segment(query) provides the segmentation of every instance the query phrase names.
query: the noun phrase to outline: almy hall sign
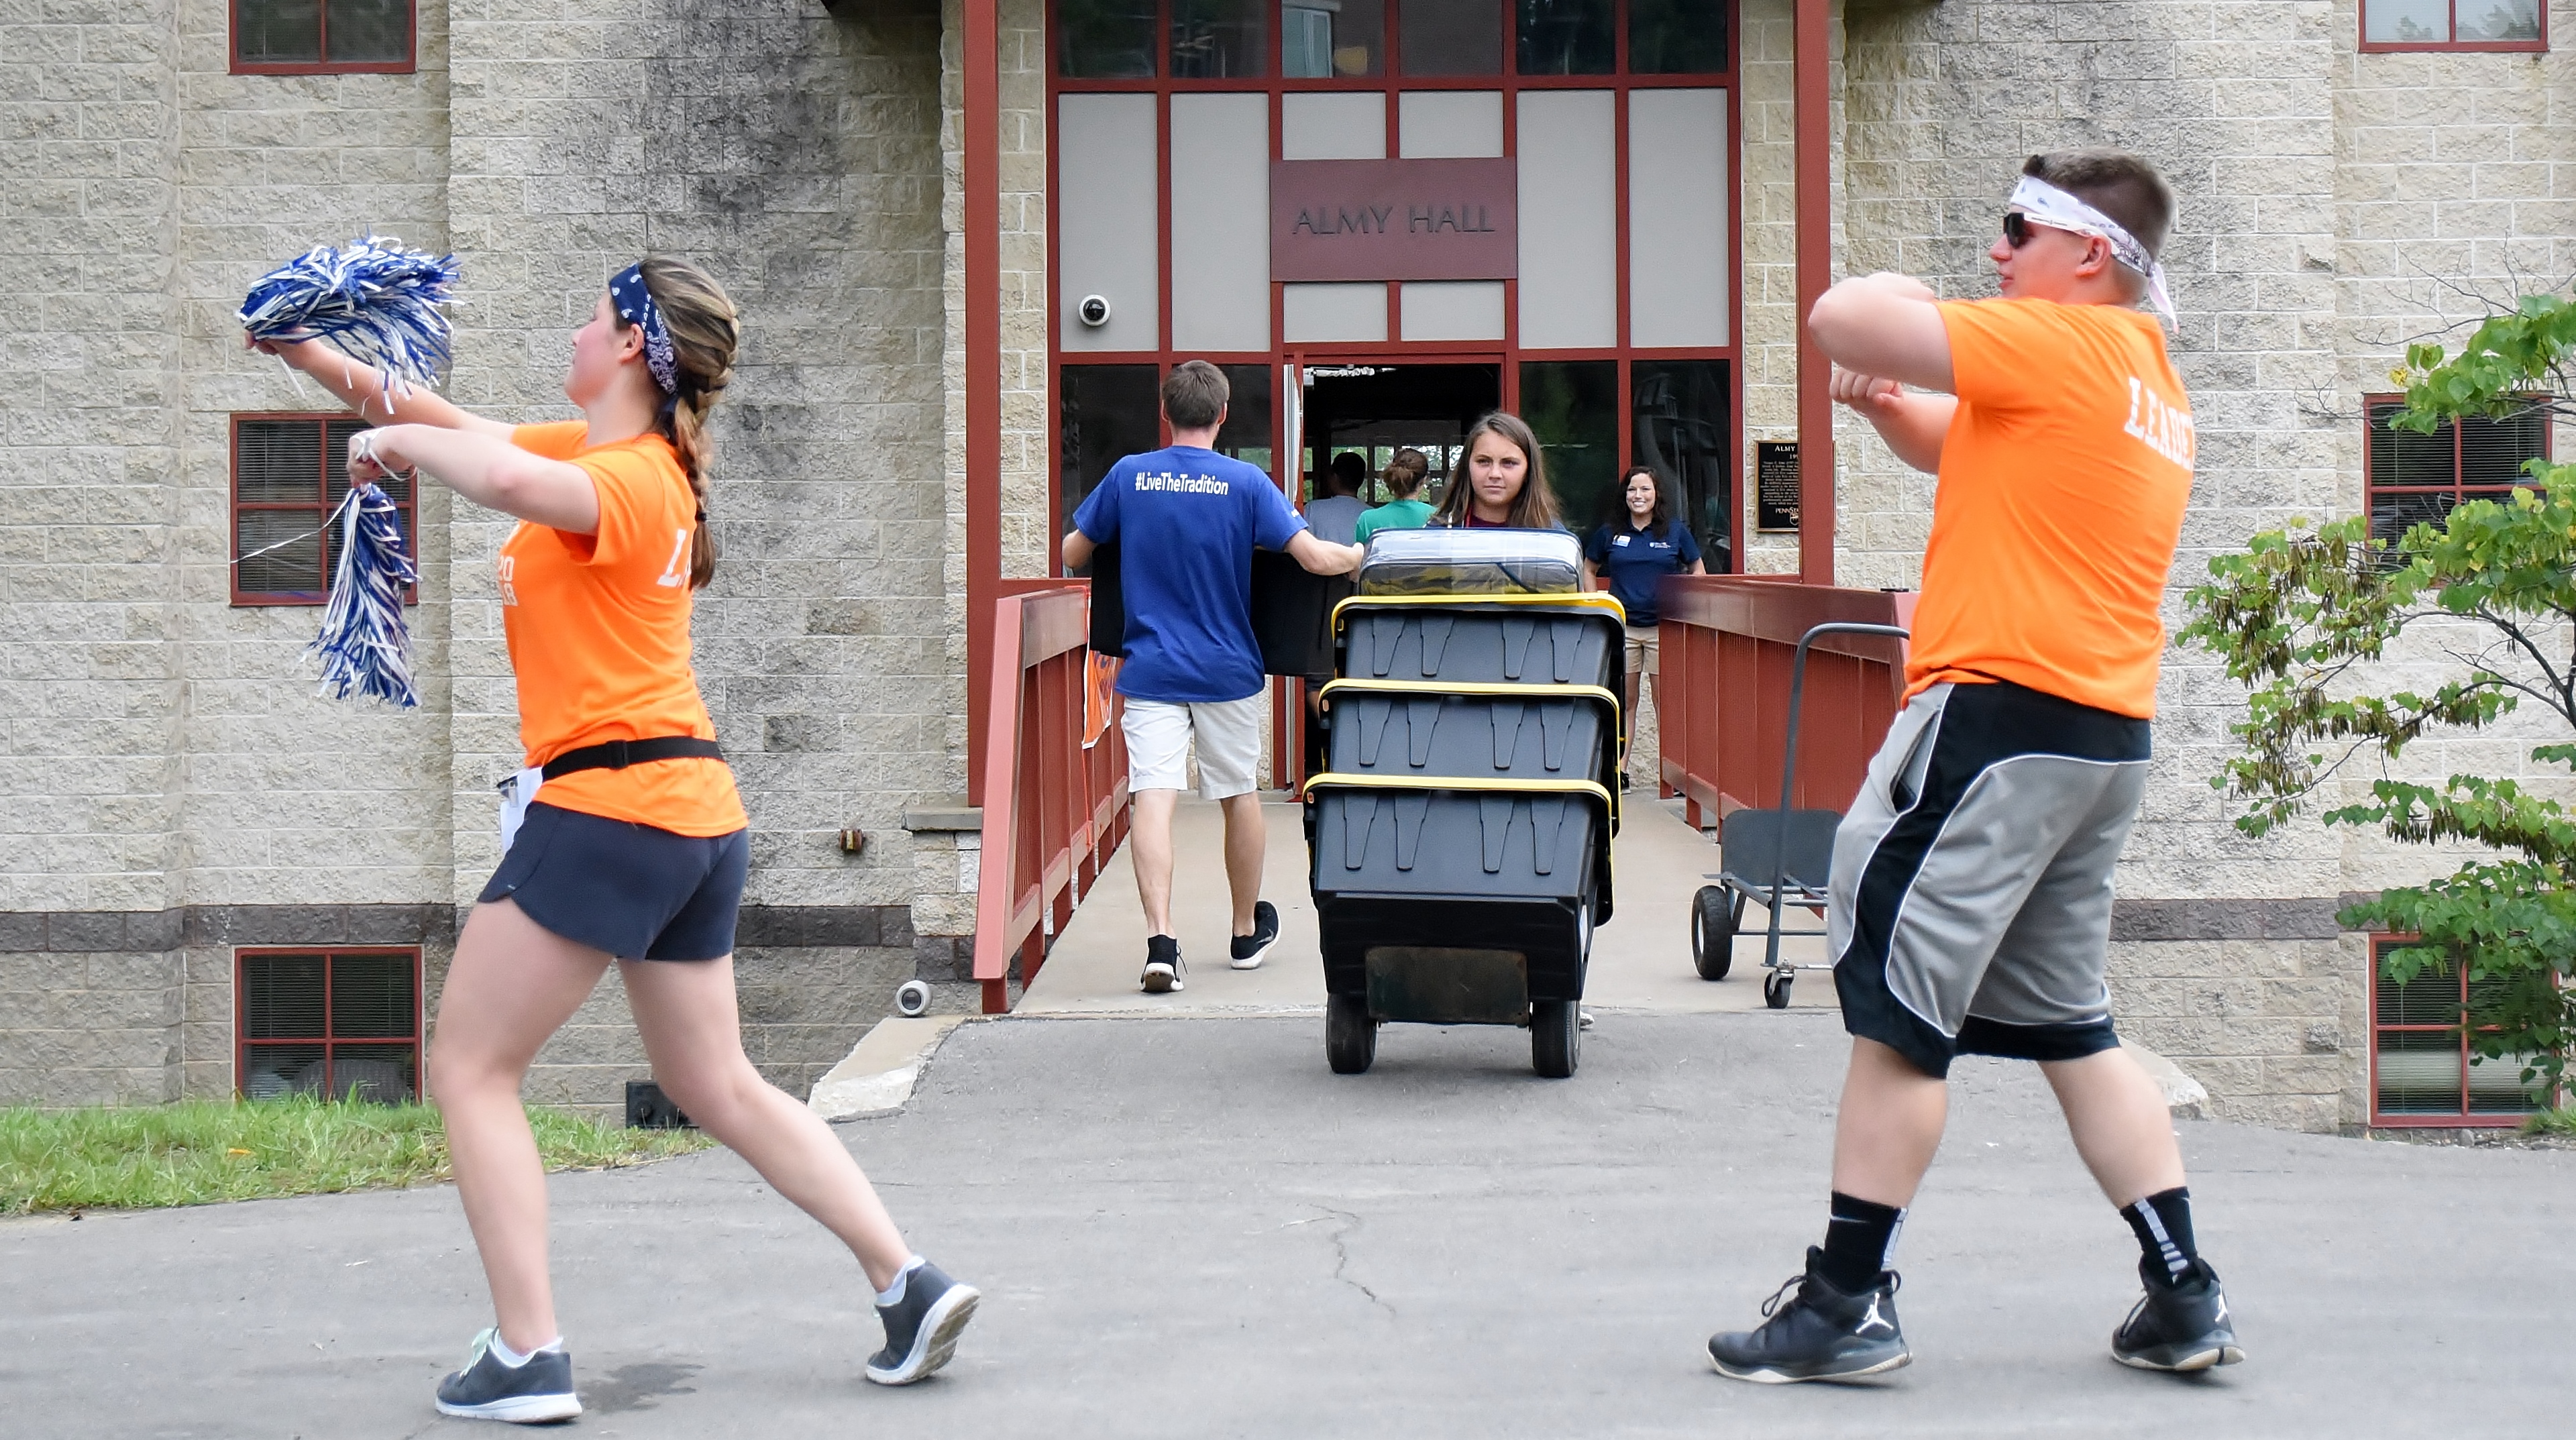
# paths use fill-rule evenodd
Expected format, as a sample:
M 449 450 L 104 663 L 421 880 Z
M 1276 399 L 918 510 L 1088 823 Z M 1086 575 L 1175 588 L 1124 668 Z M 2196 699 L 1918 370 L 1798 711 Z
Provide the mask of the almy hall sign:
M 1495 280 L 1517 277 L 1517 163 L 1510 158 L 1482 159 L 1282 160 L 1271 164 L 1271 278 L 1280 281 Z

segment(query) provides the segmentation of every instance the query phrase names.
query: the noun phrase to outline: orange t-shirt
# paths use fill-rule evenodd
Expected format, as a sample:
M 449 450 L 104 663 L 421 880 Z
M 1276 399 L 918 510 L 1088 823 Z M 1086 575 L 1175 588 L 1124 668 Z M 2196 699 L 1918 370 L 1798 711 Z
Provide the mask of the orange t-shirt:
M 596 535 L 573 534 L 522 521 L 500 550 L 496 573 L 508 648 L 517 683 L 525 764 L 536 767 L 564 752 L 609 740 L 683 736 L 716 738 L 691 664 L 689 561 L 696 523 L 696 497 L 670 443 L 656 433 L 591 448 L 585 421 L 516 427 L 511 442 L 526 451 L 577 465 L 591 475 L 600 505 Z M 686 758 L 572 773 L 541 785 L 538 802 L 700 837 L 727 834 L 748 826 L 732 773 L 720 759 Z
M 2189 498 L 2195 444 L 2189 402 L 2154 318 L 2122 307 L 1997 299 L 1942 303 L 1959 403 L 1945 439 L 1907 670 L 1909 697 L 1937 683 L 2004 680 L 2121 715 L 2151 719 L 2165 635 L 2159 612 Z

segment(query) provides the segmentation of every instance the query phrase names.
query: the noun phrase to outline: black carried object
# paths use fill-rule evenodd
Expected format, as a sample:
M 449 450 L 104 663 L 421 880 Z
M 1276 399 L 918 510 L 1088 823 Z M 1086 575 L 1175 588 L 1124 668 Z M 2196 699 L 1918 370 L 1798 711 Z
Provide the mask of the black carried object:
M 632 765 L 679 758 L 723 758 L 721 747 L 715 740 L 684 736 L 631 740 L 613 740 L 564 752 L 543 764 L 543 778 L 549 782 L 569 774 L 596 769 L 624 769 Z
M 1800 638 L 1794 654 L 1779 805 L 1772 809 L 1740 809 L 1725 818 L 1721 827 L 1719 884 L 1702 887 L 1694 897 L 1691 940 L 1696 972 L 1706 981 L 1722 980 L 1731 969 L 1732 949 L 1747 901 L 1763 902 L 1768 913 L 1763 989 L 1766 1005 L 1775 1009 L 1787 1007 L 1798 966 L 1779 957 L 1782 936 L 1822 936 L 1825 928 L 1783 929 L 1781 913 L 1786 905 L 1821 909 L 1827 901 L 1835 835 L 1843 816 L 1833 809 L 1792 809 L 1804 674 L 1808 651 L 1819 636 L 1853 633 L 1907 639 L 1910 633 L 1901 627 L 1834 621 L 1811 628 Z
M 1265 674 L 1304 677 L 1330 672 L 1332 665 L 1332 614 L 1334 605 L 1353 592 L 1353 582 L 1346 577 L 1314 575 L 1282 551 L 1255 550 L 1251 559 L 1251 618 Z M 1097 653 L 1123 657 L 1125 618 L 1118 541 L 1098 546 L 1088 572 L 1091 583 L 1089 647 Z

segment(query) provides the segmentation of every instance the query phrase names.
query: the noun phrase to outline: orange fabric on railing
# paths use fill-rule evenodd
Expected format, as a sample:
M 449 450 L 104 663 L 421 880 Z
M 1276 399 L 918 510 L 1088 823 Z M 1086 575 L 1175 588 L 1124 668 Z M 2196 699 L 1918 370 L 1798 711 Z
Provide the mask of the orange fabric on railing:
M 1083 749 L 1093 749 L 1106 733 L 1110 720 L 1115 680 L 1121 663 L 1119 657 L 1093 652 L 1088 655 L 1084 701 Z

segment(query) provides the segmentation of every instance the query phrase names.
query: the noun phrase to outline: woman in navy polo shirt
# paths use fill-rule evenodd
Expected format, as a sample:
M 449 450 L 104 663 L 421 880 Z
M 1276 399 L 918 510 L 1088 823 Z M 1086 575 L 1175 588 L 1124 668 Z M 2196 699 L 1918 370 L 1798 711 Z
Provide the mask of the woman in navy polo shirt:
M 1626 689 L 1623 714 L 1631 736 L 1640 692 L 1639 677 L 1656 675 L 1658 666 L 1657 587 L 1665 575 L 1704 574 L 1701 551 L 1686 525 L 1680 522 L 1671 484 L 1647 466 L 1632 466 L 1623 478 L 1624 517 L 1601 525 L 1586 541 L 1585 557 L 1626 612 Z

